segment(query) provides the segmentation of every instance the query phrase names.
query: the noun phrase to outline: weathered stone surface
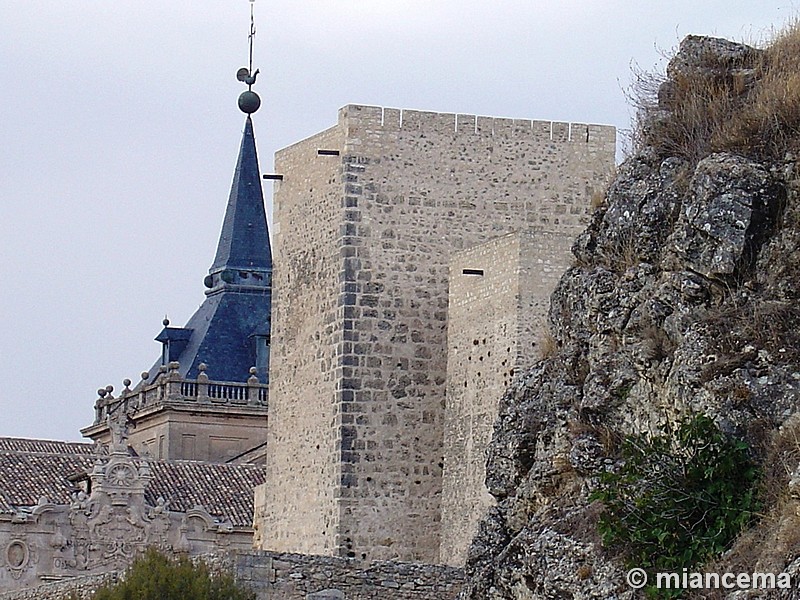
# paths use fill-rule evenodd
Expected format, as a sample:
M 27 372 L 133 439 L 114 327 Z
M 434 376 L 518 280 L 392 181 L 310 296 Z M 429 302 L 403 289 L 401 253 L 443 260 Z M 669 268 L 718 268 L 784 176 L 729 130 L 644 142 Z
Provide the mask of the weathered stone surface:
M 328 589 L 317 592 L 308 594 L 306 597 L 307 600 L 345 600 L 345 595 L 341 590 L 333 589 Z
M 578 263 L 564 274 L 551 297 L 550 327 L 559 349 L 536 365 L 503 396 L 487 458 L 487 486 L 499 503 L 482 521 L 467 562 L 468 581 L 462 599 L 638 598 L 625 584 L 622 563 L 601 545 L 595 526 L 601 507 L 588 500 L 599 474 L 618 459 L 613 448 L 624 435 L 656 431 L 662 424 L 692 412 L 706 412 L 724 430 L 741 437 L 762 453 L 772 434 L 800 414 L 800 310 L 796 309 L 800 276 L 800 209 L 795 158 L 765 163 L 729 153 L 711 154 L 693 163 L 644 148 L 621 165 L 606 198 L 572 248 Z M 670 83 L 687 76 L 740 77 L 752 66 L 760 51 L 721 40 L 689 37 L 669 67 Z M 772 557 L 770 564 L 793 570 L 795 556 Z M 773 535 L 784 535 L 789 525 L 775 526 Z
M 716 278 L 734 275 L 738 269 L 749 268 L 758 251 L 758 245 L 772 226 L 782 193 L 765 167 L 741 157 L 727 154 L 714 154 L 702 160 L 696 168 L 690 186 L 692 200 L 684 204 L 676 229 L 668 241 L 681 263 L 706 277 Z
M 463 584 L 463 570 L 444 566 L 382 561 L 366 562 L 343 558 L 250 551 L 208 554 L 200 557 L 213 570 L 233 573 L 239 584 L 252 590 L 260 600 L 454 600 Z M 118 579 L 120 572 L 109 572 L 99 576 L 70 579 L 6 593 L 0 593 L 0 600 L 71 600 L 71 593 L 76 592 L 79 600 L 89 600 L 100 584 Z
M 632 599 L 636 597 L 633 591 L 624 587 L 624 570 L 598 553 L 594 544 L 578 541 L 573 532 L 558 531 L 557 527 L 571 527 L 567 516 L 562 521 L 551 516 L 547 519 L 553 526 L 547 525 L 536 515 L 531 518 L 530 525 L 517 534 L 503 549 L 502 553 L 493 564 L 469 580 L 460 598 L 477 600 L 514 598 L 556 599 L 560 598 L 583 599 L 616 598 L 620 600 Z
M 607 192 L 607 204 L 596 211 L 587 230 L 579 235 L 572 251 L 582 264 L 630 265 L 637 261 L 652 262 L 659 253 L 672 221 L 676 218 L 680 205 L 679 189 L 681 169 L 686 167 L 679 158 L 669 158 L 660 162 L 654 152 L 643 151 L 620 165 L 617 176 Z
M 548 339 L 545 334 L 550 294 L 562 274 L 572 263 L 570 251 L 572 236 L 556 232 L 535 231 L 509 234 L 457 253 L 451 261 L 450 272 L 447 343 L 448 348 L 446 408 L 445 413 L 440 561 L 455 566 L 464 566 L 467 550 L 481 516 L 495 503 L 485 486 L 485 455 L 500 400 L 506 388 L 535 362 Z
M 118 572 L 110 572 L 98 575 L 82 576 L 67 579 L 62 581 L 56 581 L 13 591 L 0 593 L 0 600 L 73 600 L 76 596 L 78 600 L 89 600 L 95 595 L 95 591 L 101 586 L 117 582 L 119 577 Z
M 673 81 L 678 80 L 684 77 L 699 74 L 704 74 L 729 77 L 736 74 L 742 70 L 752 68 L 762 51 L 747 45 L 720 38 L 694 35 L 689 35 L 681 42 L 678 52 L 670 61 L 667 67 L 667 77 Z

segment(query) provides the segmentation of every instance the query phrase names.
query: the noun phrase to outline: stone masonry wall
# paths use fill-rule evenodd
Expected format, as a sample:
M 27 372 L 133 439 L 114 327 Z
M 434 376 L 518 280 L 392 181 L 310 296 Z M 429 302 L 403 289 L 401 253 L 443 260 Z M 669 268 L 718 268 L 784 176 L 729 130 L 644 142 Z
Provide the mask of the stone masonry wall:
M 452 253 L 514 231 L 541 227 L 573 236 L 586 225 L 589 197 L 604 184 L 613 166 L 616 133 L 612 127 L 441 114 L 351 105 L 341 109 L 336 128 L 279 153 L 275 163 L 285 177 L 276 192 L 275 221 L 280 225 L 280 245 L 312 261 L 338 260 L 338 287 L 311 280 L 301 289 L 276 276 L 273 293 L 292 302 L 274 315 L 273 323 L 319 323 L 321 310 L 329 317 L 336 308 L 333 321 L 324 320 L 315 340 L 310 327 L 303 335 L 273 334 L 273 349 L 285 362 L 271 376 L 270 451 L 293 458 L 279 462 L 271 457 L 266 489 L 274 488 L 286 505 L 267 500 L 263 531 L 265 549 L 309 551 L 308 526 L 295 513 L 316 515 L 336 503 L 339 515 L 335 532 L 319 520 L 312 522 L 314 540 L 324 531 L 325 540 L 312 545 L 325 553 L 367 559 L 393 559 L 435 562 L 439 557 L 446 369 L 449 263 Z M 291 206 L 302 212 L 319 210 L 314 196 L 295 180 L 306 180 L 318 171 L 320 158 L 312 152 L 337 139 L 340 156 L 320 180 L 338 201 L 332 218 L 339 235 L 332 241 L 330 222 L 296 228 L 289 221 Z M 341 464 L 340 477 L 323 477 L 338 489 L 315 488 L 321 465 Z M 283 349 L 309 342 L 302 352 L 314 357 L 317 370 L 304 368 L 301 354 Z M 324 444 L 327 427 L 335 431 L 334 456 Z M 281 260 L 297 261 L 276 248 L 276 269 Z M 319 435 L 313 443 L 304 432 L 313 430 Z M 334 414 L 324 414 L 322 401 Z M 272 508 L 283 516 L 269 516 Z M 287 393 L 274 393 L 277 385 Z
M 214 462 L 223 462 L 263 442 L 265 437 L 266 412 L 259 414 L 244 407 L 226 406 L 224 412 L 212 406 L 186 406 L 176 403 L 162 412 L 137 424 L 130 434 L 129 444 L 141 454 L 164 460 L 198 460 Z
M 450 600 L 456 599 L 464 581 L 463 570 L 440 566 L 393 562 L 381 562 L 365 563 L 351 559 L 270 552 L 238 552 L 231 554 L 205 555 L 202 559 L 213 568 L 234 572 L 238 582 L 254 591 L 258 600 Z M 74 591 L 81 600 L 89 600 L 100 585 L 117 580 L 119 576 L 115 571 L 106 574 L 68 579 L 12 592 L 0 593 L 0 600 L 68 600 Z
M 285 553 L 254 552 L 239 554 L 236 558 L 237 579 L 255 591 L 259 600 L 299 600 L 303 599 L 334 600 L 450 600 L 456 598 L 464 581 L 464 575 L 461 569 L 419 564 L 381 561 L 366 563 L 357 560 L 334 557 L 311 556 Z
M 273 253 L 274 257 L 272 335 L 270 375 L 270 414 L 267 435 L 267 482 L 255 492 L 255 544 L 269 549 L 321 554 L 332 554 L 339 518 L 336 495 L 340 486 L 334 407 L 337 396 L 336 361 L 342 350 L 342 309 L 339 305 L 340 252 L 338 248 L 342 205 L 340 163 L 336 158 L 317 155 L 318 148 L 341 147 L 343 143 L 341 131 L 335 128 L 285 149 L 276 156 L 276 168 L 287 176 L 276 187 L 274 195 Z
M 96 590 L 103 585 L 116 583 L 119 576 L 116 571 L 102 574 L 76 577 L 47 583 L 37 586 L 8 592 L 0 593 L 0 600 L 70 600 L 75 596 L 80 600 L 89 600 L 93 597 Z
M 560 276 L 571 263 L 571 237 L 562 233 L 528 231 L 504 236 L 456 254 L 451 261 L 448 320 L 448 357 L 444 444 L 445 464 L 443 478 L 440 562 L 462 567 L 479 519 L 494 502 L 485 486 L 485 451 L 489 443 L 501 396 L 516 375 L 523 372 L 540 356 L 542 342 L 546 345 L 549 297 Z

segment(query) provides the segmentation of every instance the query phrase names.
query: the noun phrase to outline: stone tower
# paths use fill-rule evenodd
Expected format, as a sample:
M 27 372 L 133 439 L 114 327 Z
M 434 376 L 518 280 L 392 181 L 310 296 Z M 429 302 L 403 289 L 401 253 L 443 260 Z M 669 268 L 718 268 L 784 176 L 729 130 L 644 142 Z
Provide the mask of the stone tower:
M 505 235 L 453 254 L 450 267 L 447 346 L 448 352 L 444 438 L 445 467 L 443 475 L 440 562 L 455 566 L 463 566 L 479 521 L 494 501 L 485 485 L 485 453 L 490 441 L 501 397 L 510 384 L 552 348 L 547 323 L 550 296 L 561 276 L 572 263 L 571 245 L 574 239 L 562 233 L 535 229 Z
M 450 261 L 453 254 L 512 232 L 544 231 L 561 239 L 572 239 L 585 225 L 592 194 L 603 187 L 614 165 L 615 129 L 606 126 L 503 119 L 349 105 L 341 109 L 336 126 L 276 153 L 276 169 L 284 175 L 274 194 L 274 238 L 275 264 L 267 480 L 256 492 L 256 543 L 264 549 L 376 559 L 399 559 L 434 563 L 440 560 L 447 368 Z
M 108 416 L 120 409 L 128 413 L 130 429 L 128 440 L 133 448 L 156 458 L 225 461 L 252 451 L 262 456 L 266 433 L 272 280 L 272 257 L 252 120 L 248 113 L 215 259 L 205 279 L 206 298 L 184 327 L 172 327 L 167 320 L 156 340 L 162 343 L 162 355 L 134 389 L 127 387 L 115 398 L 111 389 L 100 389 L 94 423 L 81 431 L 86 436 L 103 443 L 109 441 Z

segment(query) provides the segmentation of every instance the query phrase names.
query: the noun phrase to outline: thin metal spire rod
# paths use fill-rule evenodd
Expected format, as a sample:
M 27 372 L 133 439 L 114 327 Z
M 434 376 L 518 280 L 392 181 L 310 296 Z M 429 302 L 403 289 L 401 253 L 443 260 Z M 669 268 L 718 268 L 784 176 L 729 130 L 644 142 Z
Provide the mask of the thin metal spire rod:
M 253 72 L 253 42 L 256 31 L 254 23 L 254 0 L 250 0 L 250 17 L 251 15 L 249 38 L 249 70 L 252 75 Z M 251 90 L 252 84 L 247 87 Z

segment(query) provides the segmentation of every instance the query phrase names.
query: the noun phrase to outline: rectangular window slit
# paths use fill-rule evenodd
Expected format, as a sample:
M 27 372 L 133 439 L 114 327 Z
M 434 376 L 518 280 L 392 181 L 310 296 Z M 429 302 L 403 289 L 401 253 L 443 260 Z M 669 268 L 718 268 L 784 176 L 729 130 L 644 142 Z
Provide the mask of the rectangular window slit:
M 323 156 L 337 156 L 341 155 L 339 150 L 319 149 L 318 149 L 317 154 Z
M 484 270 L 482 269 L 463 269 L 461 274 L 468 275 L 472 275 L 483 276 L 484 274 Z

